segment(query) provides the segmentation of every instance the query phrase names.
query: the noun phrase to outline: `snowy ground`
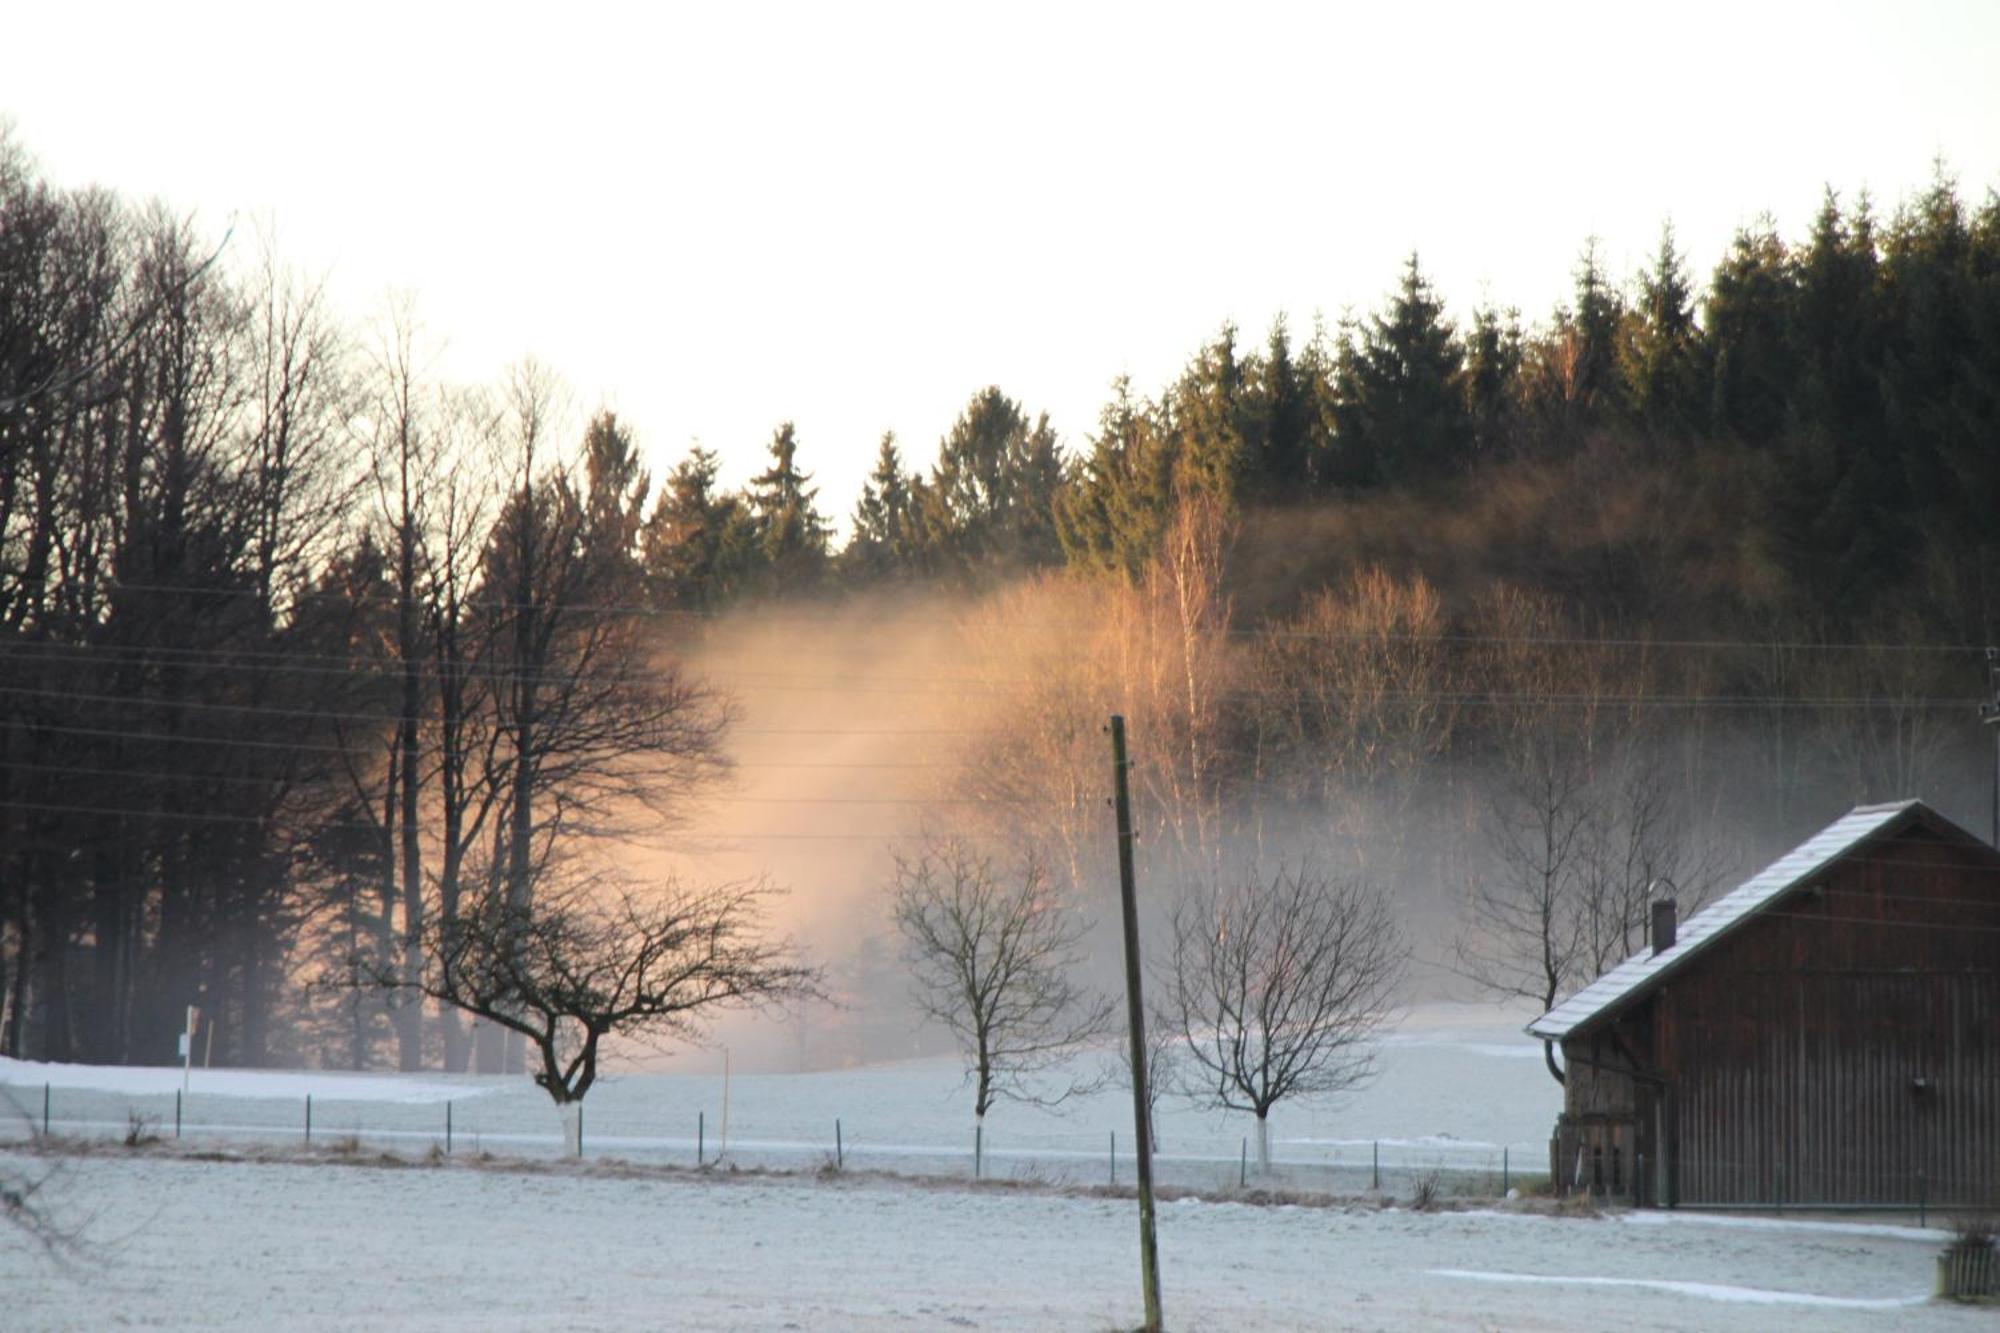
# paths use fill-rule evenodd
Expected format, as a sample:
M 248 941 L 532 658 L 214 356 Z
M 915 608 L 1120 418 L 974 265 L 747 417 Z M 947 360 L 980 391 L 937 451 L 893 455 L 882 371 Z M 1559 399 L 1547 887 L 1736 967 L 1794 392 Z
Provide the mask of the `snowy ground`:
M 534 1170 L 188 1160 L 111 1151 L 65 1160 L 57 1188 L 67 1214 L 91 1217 L 88 1249 L 65 1268 L 12 1239 L 0 1238 L 0 1324 L 21 1331 L 112 1327 L 496 1329 L 891 1329 L 1129 1328 L 1139 1319 L 1135 1206 L 1128 1200 L 1016 1187 L 801 1175 L 773 1178 L 547 1163 Z M 1162 1207 L 1160 1233 L 1168 1325 L 1182 1329 L 1684 1329 L 1969 1330 L 1992 1328 L 1992 1313 L 1924 1303 L 1940 1233 L 1886 1227 L 1649 1214 L 1600 1219 L 1180 1202 Z M 47 1160 L 0 1156 L 0 1167 L 41 1170 Z
M 586 1161 L 558 1162 L 559 1124 L 547 1099 L 524 1079 L 195 1070 L 183 1109 L 186 1138 L 136 1155 L 117 1145 L 136 1114 L 170 1139 L 180 1070 L 65 1067 L 0 1061 L 0 1124 L 0 1170 L 55 1174 L 46 1195 L 85 1243 L 66 1265 L 0 1230 L 0 1328 L 30 1330 L 113 1326 L 259 1328 L 1110 1328 L 1138 1322 L 1135 1205 L 1088 1192 L 1110 1177 L 1110 1134 L 1120 1133 L 1119 1183 L 1131 1181 L 1129 1095 L 1113 1087 L 1053 1113 L 1009 1104 L 988 1120 L 988 1184 L 971 1184 L 968 1095 L 952 1062 L 916 1061 L 841 1072 L 733 1077 L 728 1088 L 729 1163 L 790 1173 L 692 1172 L 698 1123 L 712 1161 L 726 1108 L 719 1059 L 704 1052 L 684 1059 L 682 1073 L 615 1076 L 587 1099 Z M 1923 1303 L 1941 1233 L 1870 1224 L 1646 1214 L 1599 1219 L 1361 1207 L 1261 1207 L 1215 1199 L 1164 1205 L 1160 1227 L 1169 1321 L 1174 1328 L 1828 1329 L 1987 1328 L 1988 1315 Z M 1519 1178 L 1541 1168 L 1558 1096 L 1516 1014 L 1473 1006 L 1426 1006 L 1384 1043 L 1379 1080 L 1347 1098 L 1283 1107 L 1273 1120 L 1279 1171 L 1254 1187 L 1355 1191 L 1370 1185 L 1378 1142 L 1385 1191 L 1407 1195 L 1415 1179 L 1441 1167 L 1460 1189 L 1496 1193 L 1503 1159 Z M 1165 1104 L 1161 1179 L 1212 1195 L 1235 1187 L 1248 1119 Z M 56 1135 L 86 1142 L 71 1155 L 24 1155 L 45 1103 Z M 456 1153 L 441 1165 L 366 1165 L 385 1150 L 414 1163 L 442 1143 L 449 1108 Z M 822 1177 L 840 1119 L 851 1171 Z M 303 1142 L 306 1097 L 313 1098 L 313 1145 Z
M 1520 1034 L 1526 1014 L 1489 1006 L 1435 1004 L 1412 1012 L 1381 1047 L 1379 1077 L 1364 1090 L 1335 1098 L 1281 1105 L 1273 1116 L 1274 1185 L 1303 1190 L 1359 1190 L 1375 1183 L 1377 1159 L 1383 1189 L 1407 1193 L 1415 1179 L 1438 1170 L 1457 1188 L 1496 1194 L 1504 1168 L 1511 1180 L 1546 1172 L 1548 1132 L 1559 1107 L 1559 1092 L 1542 1067 L 1540 1047 Z M 717 1053 L 689 1052 L 679 1061 L 689 1072 L 612 1075 L 592 1090 L 585 1104 L 585 1151 L 650 1162 L 693 1165 L 698 1146 L 712 1160 L 727 1124 L 730 1160 L 745 1166 L 809 1169 L 834 1152 L 836 1120 L 850 1164 L 926 1174 L 967 1175 L 971 1169 L 970 1096 L 955 1062 L 933 1059 L 818 1073 L 735 1075 L 726 1094 Z M 309 1094 L 315 1140 L 355 1137 L 366 1145 L 417 1155 L 443 1139 L 449 1102 L 455 1148 L 545 1156 L 561 1150 L 560 1124 L 546 1096 L 524 1079 L 195 1070 L 181 1113 L 190 1140 L 302 1142 Z M 1110 1179 L 1112 1135 L 1118 1135 L 1119 1180 L 1132 1179 L 1130 1093 L 1109 1087 L 1053 1111 L 1006 1103 L 990 1114 L 984 1134 L 988 1174 L 1083 1184 Z M 134 1114 L 171 1133 L 182 1071 L 42 1065 L 0 1060 L 0 1094 L 11 1098 L 21 1114 L 0 1116 L 0 1138 L 23 1135 L 49 1101 L 51 1128 L 59 1134 L 122 1138 Z M 1237 1182 L 1246 1137 L 1254 1144 L 1254 1122 L 1247 1116 L 1202 1111 L 1170 1098 L 1160 1107 L 1161 1180 L 1203 1190 Z M 1087 1062 L 1089 1073 L 1109 1060 L 1102 1054 Z

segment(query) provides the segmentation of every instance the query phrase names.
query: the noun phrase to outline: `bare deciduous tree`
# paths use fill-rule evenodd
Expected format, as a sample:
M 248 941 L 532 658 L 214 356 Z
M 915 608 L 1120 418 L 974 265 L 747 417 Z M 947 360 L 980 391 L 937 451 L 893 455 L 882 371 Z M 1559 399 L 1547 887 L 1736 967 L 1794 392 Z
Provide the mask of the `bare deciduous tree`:
M 1494 994 L 1532 999 L 1545 1010 L 1645 946 L 1652 898 L 1669 887 L 1684 912 L 1706 900 L 1718 881 L 1721 857 L 1712 849 L 1694 846 L 1656 768 L 1644 751 L 1635 750 L 1590 771 L 1573 752 L 1545 752 L 1543 761 L 1513 774 L 1497 795 L 1490 826 L 1488 870 L 1475 881 L 1465 907 L 1466 929 L 1454 945 L 1459 973 Z M 1565 1078 L 1550 1042 L 1544 1042 L 1545 1064 L 1558 1083 Z
M 494 895 L 461 912 L 454 923 L 426 922 L 423 945 L 426 964 L 418 984 L 425 996 L 521 1036 L 540 1062 L 534 1079 L 560 1108 L 581 1101 L 595 1081 L 602 1044 L 607 1037 L 654 1039 L 698 1037 L 705 1019 L 721 1009 L 763 1006 L 818 993 L 818 973 L 762 929 L 762 908 L 776 890 L 757 880 L 696 889 L 671 882 L 647 892 L 585 880 L 556 890 L 544 875 L 536 900 L 523 906 Z M 377 970 L 376 985 L 405 986 L 399 967 Z
M 1625 671 L 1599 646 L 1569 640 L 1573 630 L 1554 599 L 1502 585 L 1489 591 L 1482 618 L 1487 639 L 1471 671 L 1490 701 L 1485 719 L 1497 766 L 1486 823 L 1487 855 L 1462 908 L 1466 927 L 1454 946 L 1460 972 L 1490 993 L 1536 1000 L 1545 1009 L 1595 976 L 1585 959 L 1611 932 L 1590 920 L 1592 848 L 1607 846 L 1603 826 L 1605 798 L 1595 788 L 1609 769 L 1610 737 L 1625 731 L 1615 705 L 1645 690 L 1644 674 Z M 1545 1043 L 1545 1064 L 1558 1083 L 1564 1078 L 1551 1043 Z
M 1590 815 L 1588 783 L 1577 765 L 1548 763 L 1512 776 L 1495 801 L 1486 871 L 1477 877 L 1465 906 L 1466 928 L 1454 946 L 1460 972 L 1483 989 L 1502 995 L 1533 999 L 1545 1010 L 1589 979 L 1582 976 L 1586 925 L 1578 911 Z M 1558 1083 L 1565 1079 L 1550 1042 L 1544 1042 L 1546 1066 Z
M 1183 1074 L 1182 1039 L 1173 1022 L 1162 1010 L 1151 1008 L 1146 1020 L 1144 1061 L 1150 1147 L 1156 1154 L 1160 1147 L 1158 1109 L 1162 1098 L 1178 1084 Z M 1128 1039 L 1115 1042 L 1115 1056 L 1109 1063 L 1105 1079 L 1111 1084 L 1129 1091 L 1133 1085 L 1131 1047 Z
M 1045 867 L 1038 855 L 1027 853 L 1007 871 L 958 840 L 931 841 L 917 857 L 898 856 L 892 884 L 892 909 L 914 982 L 913 997 L 921 1010 L 952 1033 L 967 1064 L 967 1078 L 975 1087 L 975 1118 L 978 1125 L 998 1098 L 1045 1103 L 1060 1101 L 1087 1086 L 1074 1081 L 1059 1089 L 1035 1087 L 1030 1076 L 1047 1070 L 1108 1029 L 1115 1008 L 1108 997 L 1092 994 L 1071 978 L 1083 961 L 1081 943 L 1089 926 L 1050 893 Z
M 601 421 L 605 436 L 580 478 L 572 464 L 543 465 L 558 415 L 559 387 L 548 373 L 529 362 L 513 372 L 506 390 L 510 490 L 486 543 L 479 587 L 483 669 L 498 742 L 491 755 L 499 797 L 492 823 L 491 889 L 516 909 L 529 907 L 550 851 L 574 836 L 632 836 L 657 831 L 683 817 L 682 799 L 728 771 L 721 738 L 733 712 L 725 697 L 659 653 L 648 626 L 627 613 L 637 597 L 636 520 L 647 485 L 637 471 L 635 446 L 610 417 Z M 521 1069 L 524 1053 L 516 1036 L 499 1043 L 482 1034 L 475 1044 L 479 1068 Z
M 1358 882 L 1332 882 L 1308 869 L 1277 874 L 1268 884 L 1249 881 L 1230 889 L 1200 890 L 1183 899 L 1172 916 L 1172 949 L 1164 981 L 1164 1016 L 1184 1045 L 1187 1067 L 1182 1090 L 1212 1106 L 1255 1114 L 1260 1168 L 1269 1170 L 1270 1156 L 1268 1117 L 1273 1106 L 1287 1098 L 1337 1092 L 1359 1085 L 1373 1073 L 1373 1036 L 1391 1014 L 1407 961 L 1407 950 L 1386 898 Z
M 1356 572 L 1345 586 L 1324 588 L 1310 597 L 1297 615 L 1262 632 L 1255 663 L 1264 691 L 1255 697 L 1262 771 L 1269 773 L 1275 788 L 1306 809 L 1323 810 L 1365 854 L 1367 841 L 1385 841 L 1392 856 L 1414 822 L 1404 818 L 1430 765 L 1445 753 L 1457 721 L 1456 684 L 1441 597 L 1423 577 L 1401 581 L 1375 567 Z

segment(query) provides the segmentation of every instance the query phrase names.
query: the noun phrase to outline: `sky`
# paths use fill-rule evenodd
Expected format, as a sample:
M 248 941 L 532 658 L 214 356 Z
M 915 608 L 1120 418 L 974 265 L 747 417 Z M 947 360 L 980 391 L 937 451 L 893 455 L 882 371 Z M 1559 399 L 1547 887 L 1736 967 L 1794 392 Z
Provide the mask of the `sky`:
M 1940 156 L 1975 201 L 2000 179 L 2000 3 L 1762 4 L 1041 5 L 47 4 L 9 14 L 0 48 L 0 113 L 57 184 L 99 184 L 191 214 L 248 266 L 261 226 L 295 267 L 324 276 L 342 314 L 362 328 L 399 292 L 412 295 L 444 376 L 487 381 L 530 354 L 564 376 L 579 413 L 609 406 L 631 423 L 659 473 L 696 440 L 719 452 L 732 484 L 757 471 L 774 426 L 792 419 L 828 510 L 844 518 L 885 429 L 921 464 L 974 391 L 995 383 L 1080 448 L 1118 374 L 1155 393 L 1226 319 L 1256 342 L 1281 310 L 1297 330 L 1379 305 L 1412 248 L 1457 315 L 1486 300 L 1538 319 L 1563 297 L 1586 236 L 1621 277 L 1643 265 L 1669 219 L 1698 276 L 1710 271 L 1735 229 L 1770 211 L 1788 236 L 1802 233 L 1826 185 L 1892 205 L 1927 183 Z

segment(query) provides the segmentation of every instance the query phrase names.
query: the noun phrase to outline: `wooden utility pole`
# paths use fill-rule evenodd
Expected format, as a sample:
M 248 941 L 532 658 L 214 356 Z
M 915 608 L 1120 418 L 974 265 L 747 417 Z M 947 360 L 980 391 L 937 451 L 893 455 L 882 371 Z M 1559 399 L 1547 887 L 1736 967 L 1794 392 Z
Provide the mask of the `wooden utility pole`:
M 1161 1333 L 1162 1321 L 1152 1173 L 1150 1113 L 1133 852 L 1133 840 L 1124 721 L 1121 715 L 1112 715 L 1110 722 L 1114 767 L 1115 804 L 1129 1020 L 1131 1081 L 1134 1102 L 1137 1186 L 1146 1333 Z
M 1989 647 L 1986 652 L 1992 701 L 1981 705 L 1980 713 L 1982 721 L 1994 730 L 1995 741 L 1994 781 L 1992 797 L 1992 840 L 1995 847 L 2000 847 L 2000 648 Z

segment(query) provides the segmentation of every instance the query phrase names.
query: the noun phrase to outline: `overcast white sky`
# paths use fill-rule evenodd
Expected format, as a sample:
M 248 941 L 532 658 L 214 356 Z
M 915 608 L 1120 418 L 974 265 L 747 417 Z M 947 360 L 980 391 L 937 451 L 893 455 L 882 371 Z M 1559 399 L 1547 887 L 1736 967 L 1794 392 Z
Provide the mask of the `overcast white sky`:
M 1886 207 L 1924 183 L 1942 153 L 1973 200 L 2000 181 L 2000 3 L 1338 5 L 416 5 L 399 5 L 45 4 L 8 13 L 0 37 L 0 108 L 56 181 L 159 195 L 219 233 L 229 216 L 275 219 L 283 252 L 305 269 L 330 271 L 340 307 L 360 320 L 394 288 L 414 291 L 428 330 L 449 339 L 448 373 L 483 380 L 529 352 L 566 375 L 582 409 L 609 404 L 630 420 L 662 469 L 695 438 L 722 452 L 731 481 L 756 469 L 773 425 L 794 418 L 828 509 L 843 518 L 884 428 L 922 461 L 973 390 L 996 382 L 1078 445 L 1119 372 L 1154 391 L 1226 317 L 1256 340 L 1281 308 L 1296 325 L 1378 303 L 1412 246 L 1458 312 L 1485 298 L 1540 316 L 1565 293 L 1579 244 L 1594 232 L 1621 276 L 1644 260 L 1669 215 L 1702 274 L 1738 225 L 1769 209 L 1796 236 L 1825 185 L 1869 188 Z

